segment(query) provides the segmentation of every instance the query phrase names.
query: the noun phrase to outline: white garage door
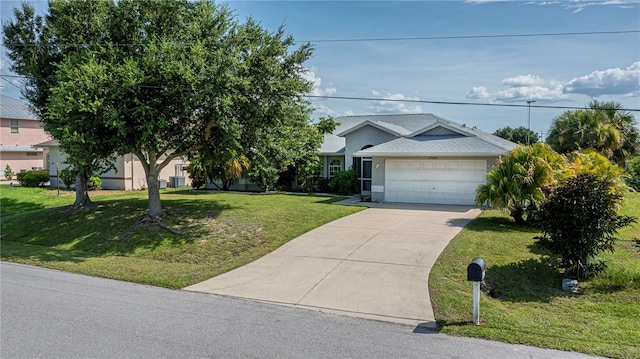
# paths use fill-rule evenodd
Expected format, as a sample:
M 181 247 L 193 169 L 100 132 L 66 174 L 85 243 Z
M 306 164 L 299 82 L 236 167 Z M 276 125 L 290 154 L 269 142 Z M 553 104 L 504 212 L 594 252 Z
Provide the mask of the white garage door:
M 475 192 L 478 185 L 485 183 L 486 169 L 486 160 L 387 160 L 385 164 L 385 202 L 422 203 L 471 205 L 475 203 Z

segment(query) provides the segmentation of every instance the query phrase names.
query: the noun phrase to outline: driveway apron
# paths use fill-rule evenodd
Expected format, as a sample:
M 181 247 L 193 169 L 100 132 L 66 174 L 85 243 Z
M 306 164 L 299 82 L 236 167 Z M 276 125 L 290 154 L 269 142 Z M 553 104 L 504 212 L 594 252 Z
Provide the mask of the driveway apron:
M 437 258 L 450 241 L 461 229 L 480 213 L 480 209 L 463 206 L 383 204 L 374 204 L 375 208 L 370 208 L 319 227 L 298 237 L 271 253 L 247 265 L 184 289 L 261 301 L 396 323 L 435 328 L 435 321 L 428 289 L 428 279 L 430 270 Z

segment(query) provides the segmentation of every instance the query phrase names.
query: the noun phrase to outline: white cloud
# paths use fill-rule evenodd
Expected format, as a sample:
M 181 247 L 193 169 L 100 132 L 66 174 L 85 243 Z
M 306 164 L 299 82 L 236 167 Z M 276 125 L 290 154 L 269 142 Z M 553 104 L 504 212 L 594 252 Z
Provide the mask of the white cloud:
M 510 102 L 515 102 L 519 101 L 532 100 L 550 102 L 568 98 L 563 94 L 561 85 L 553 87 L 536 86 L 522 87 L 513 87 L 509 89 L 498 92 L 494 94 L 497 101 Z
M 598 71 L 564 82 L 553 80 L 548 80 L 536 75 L 520 75 L 503 79 L 501 84 L 510 87 L 504 90 L 492 92 L 483 86 L 473 87 L 467 94 L 466 98 L 484 100 L 491 99 L 504 102 L 514 102 L 532 100 L 551 102 L 569 99 L 569 94 L 581 94 L 593 97 L 597 97 L 605 95 L 615 95 L 640 96 L 640 62 L 636 62 L 624 70 L 617 68 Z
M 595 71 L 590 74 L 570 80 L 564 87 L 564 92 L 582 94 L 592 97 L 598 97 L 604 95 L 625 95 L 640 96 L 640 61 L 634 63 L 626 69 L 614 68 L 601 71 Z
M 598 0 L 574 0 L 566 2 L 562 2 L 565 8 L 573 10 L 573 13 L 577 13 L 591 6 L 617 6 L 625 8 L 628 7 L 628 4 L 637 4 L 639 0 L 604 0 L 606 1 Z
M 316 76 L 316 68 L 310 69 L 305 69 L 301 74 L 303 78 L 311 83 L 313 87 L 309 95 L 316 96 L 330 96 L 334 95 L 337 91 L 336 86 L 327 86 L 323 87 L 321 78 Z
M 492 97 L 491 93 L 489 92 L 487 88 L 483 86 L 478 86 L 480 87 L 474 87 L 468 92 L 466 97 L 468 98 L 475 99 L 487 99 Z
M 417 101 L 421 98 L 407 96 L 398 93 L 394 94 L 390 93 L 383 95 L 379 92 L 375 90 L 372 90 L 372 95 L 377 98 L 383 98 L 383 100 L 377 101 L 369 108 L 376 114 L 401 113 L 423 113 L 422 106 L 406 102 L 398 102 L 401 100 Z
M 544 85 L 546 81 L 538 76 L 533 75 L 529 74 L 527 75 L 523 75 L 507 78 L 502 81 L 503 85 L 514 87 L 520 87 L 539 86 Z

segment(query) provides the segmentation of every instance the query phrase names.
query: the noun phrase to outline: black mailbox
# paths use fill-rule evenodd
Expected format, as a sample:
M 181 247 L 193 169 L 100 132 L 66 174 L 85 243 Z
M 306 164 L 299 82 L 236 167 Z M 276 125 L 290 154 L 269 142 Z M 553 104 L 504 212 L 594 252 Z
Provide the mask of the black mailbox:
M 467 280 L 470 281 L 479 282 L 484 280 L 486 267 L 484 260 L 480 258 L 476 257 L 472 261 L 468 266 L 467 271 Z

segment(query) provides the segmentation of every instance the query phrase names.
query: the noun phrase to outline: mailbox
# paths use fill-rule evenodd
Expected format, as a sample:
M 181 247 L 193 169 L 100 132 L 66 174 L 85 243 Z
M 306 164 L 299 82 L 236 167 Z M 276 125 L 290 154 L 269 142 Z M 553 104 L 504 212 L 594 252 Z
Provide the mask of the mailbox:
M 467 271 L 467 280 L 469 281 L 480 282 L 484 280 L 486 267 L 484 260 L 480 258 L 476 257 L 471 262 L 468 266 Z

